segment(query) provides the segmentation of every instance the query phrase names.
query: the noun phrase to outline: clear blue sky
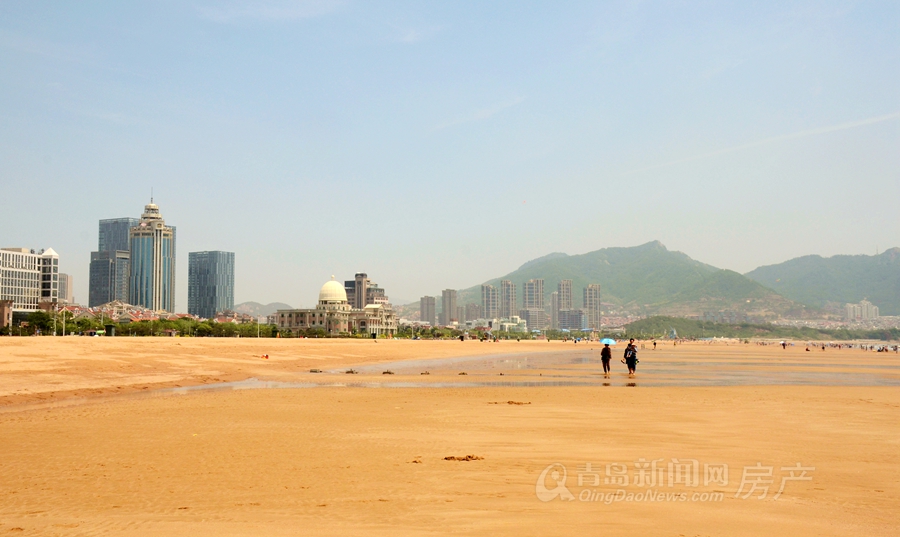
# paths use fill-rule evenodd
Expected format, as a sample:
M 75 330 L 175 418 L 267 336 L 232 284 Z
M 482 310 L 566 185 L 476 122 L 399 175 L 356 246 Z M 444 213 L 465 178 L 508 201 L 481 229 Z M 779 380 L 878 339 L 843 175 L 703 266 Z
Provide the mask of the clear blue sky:
M 609 246 L 632 246 L 656 239 L 701 261 L 743 272 L 800 255 L 869 254 L 900 244 L 900 13 L 899 2 L 362 2 L 300 1 L 186 2 L 0 2 L 0 245 L 57 249 L 63 270 L 74 275 L 76 299 L 86 303 L 89 253 L 96 248 L 98 219 L 140 215 L 152 188 L 165 219 L 178 227 L 178 308 L 186 310 L 187 252 L 218 249 L 237 252 L 237 299 L 311 306 L 321 285 L 332 273 L 342 280 L 363 269 L 397 302 L 477 284 L 551 251 L 581 253 Z

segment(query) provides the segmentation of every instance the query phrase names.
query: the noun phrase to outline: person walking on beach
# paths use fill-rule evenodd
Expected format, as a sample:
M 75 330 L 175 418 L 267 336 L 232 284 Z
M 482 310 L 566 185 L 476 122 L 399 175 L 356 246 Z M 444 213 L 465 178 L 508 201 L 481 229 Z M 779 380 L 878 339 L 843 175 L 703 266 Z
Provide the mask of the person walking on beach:
M 635 340 L 632 338 L 629 343 L 625 350 L 623 361 L 627 366 L 630 378 L 634 376 L 636 371 L 637 357 L 637 349 L 634 343 Z
M 611 350 L 609 344 L 605 344 L 605 345 L 601 351 L 601 360 L 605 377 L 610 377 L 610 370 Z

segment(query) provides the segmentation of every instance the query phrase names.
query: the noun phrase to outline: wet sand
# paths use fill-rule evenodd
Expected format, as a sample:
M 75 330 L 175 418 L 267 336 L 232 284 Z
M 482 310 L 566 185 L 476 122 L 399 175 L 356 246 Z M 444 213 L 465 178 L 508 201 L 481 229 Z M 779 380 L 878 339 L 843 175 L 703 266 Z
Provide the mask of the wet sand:
M 900 506 L 900 387 L 788 386 L 644 387 L 640 365 L 635 387 L 426 387 L 401 389 L 330 387 L 196 392 L 153 397 L 113 396 L 176 384 L 199 385 L 210 379 L 242 380 L 251 376 L 281 381 L 352 377 L 375 385 L 406 380 L 444 384 L 498 376 L 497 363 L 534 355 L 535 368 L 505 369 L 514 377 L 543 379 L 544 375 L 593 375 L 597 364 L 577 363 L 585 350 L 561 343 L 395 342 L 264 342 L 210 340 L 48 340 L 0 338 L 0 393 L 7 407 L 0 415 L 0 534 L 23 535 L 439 535 L 561 535 L 606 533 L 614 535 L 897 535 Z M 900 360 L 897 355 L 830 350 L 813 357 L 798 349 L 697 344 L 643 353 L 641 366 L 658 362 L 735 364 L 765 372 L 775 368 L 819 368 L 848 373 L 866 371 L 891 379 Z M 541 501 L 535 491 L 541 472 L 556 463 L 541 483 L 553 491 L 552 470 L 567 469 L 566 490 L 576 499 Z M 742 473 L 755 465 L 773 473 L 766 498 L 743 497 Z M 452 360 L 423 377 L 416 362 L 405 372 L 396 363 L 406 359 L 459 357 L 486 354 L 476 361 Z M 659 484 L 635 484 L 641 459 L 657 462 Z M 786 481 L 783 495 L 774 500 L 781 479 L 798 463 L 809 469 L 810 481 Z M 698 469 L 696 486 L 667 471 L 674 459 Z M 75 407 L 33 408 L 35 402 L 72 396 L 88 397 Z M 728 483 L 704 483 L 704 465 L 729 467 Z M 628 486 L 604 483 L 607 465 L 624 464 Z M 548 352 L 574 356 L 573 363 L 541 362 Z M 350 366 L 360 369 L 359 376 L 339 373 Z M 468 461 L 443 460 L 468 455 L 482 458 Z M 674 501 L 648 501 L 662 492 Z M 457 375 L 459 364 L 467 363 L 468 376 Z M 382 367 L 396 367 L 395 375 L 381 375 Z M 492 359 L 489 351 L 516 356 Z M 335 372 L 311 375 L 311 367 Z
M 359 365 L 413 359 L 428 359 L 519 352 L 541 353 L 565 347 L 562 343 L 504 341 L 496 343 L 445 341 L 302 339 L 208 338 L 102 338 L 72 337 L 16 338 L 0 338 L 0 406 L 146 391 L 155 389 L 238 381 L 253 377 L 275 380 L 293 380 L 315 368 L 343 369 Z

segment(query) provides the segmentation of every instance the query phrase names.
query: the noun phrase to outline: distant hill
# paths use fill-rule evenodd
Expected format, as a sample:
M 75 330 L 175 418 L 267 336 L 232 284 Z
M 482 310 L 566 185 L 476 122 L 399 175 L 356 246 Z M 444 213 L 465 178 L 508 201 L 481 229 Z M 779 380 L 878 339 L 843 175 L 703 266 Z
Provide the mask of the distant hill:
M 774 291 L 736 272 L 728 270 L 720 270 L 703 277 L 700 282 L 685 288 L 666 301 L 658 304 L 653 309 L 656 313 L 668 315 L 689 315 L 696 312 L 729 310 L 745 313 L 752 316 L 761 318 L 777 316 L 803 317 L 805 313 L 803 306 L 780 295 Z
M 722 270 L 692 259 L 683 253 L 670 251 L 657 240 L 640 246 L 625 248 L 607 248 L 580 255 L 551 254 L 528 262 L 512 273 L 484 282 L 499 287 L 500 280 L 510 280 L 516 284 L 520 307 L 523 283 L 530 279 L 544 278 L 545 304 L 549 306 L 551 293 L 557 290 L 557 283 L 564 278 L 573 280 L 573 305 L 577 308 L 583 306 L 583 288 L 592 283 L 601 284 L 601 300 L 622 306 L 634 312 L 652 313 L 659 312 L 682 315 L 729 309 L 737 311 L 781 314 L 802 309 L 775 292 L 735 272 Z M 480 285 L 459 291 L 458 303 L 462 305 L 471 302 L 480 303 Z
M 249 301 L 239 304 L 234 307 L 234 311 L 239 313 L 248 314 L 252 316 L 266 316 L 274 313 L 280 309 L 291 309 L 290 305 L 276 302 L 263 305 L 261 303 Z
M 772 289 L 787 298 L 815 307 L 839 307 L 846 303 L 856 303 L 866 298 L 879 307 L 880 315 L 900 315 L 900 248 L 892 248 L 879 255 L 840 255 L 826 258 L 816 255 L 800 257 L 775 265 L 760 267 L 746 274 L 747 277 Z

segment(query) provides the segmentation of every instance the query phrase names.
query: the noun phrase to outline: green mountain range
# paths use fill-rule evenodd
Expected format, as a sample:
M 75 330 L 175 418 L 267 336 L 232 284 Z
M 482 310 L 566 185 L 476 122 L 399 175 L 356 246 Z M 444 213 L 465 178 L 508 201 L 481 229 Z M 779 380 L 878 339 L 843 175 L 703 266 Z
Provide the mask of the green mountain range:
M 707 311 L 731 310 L 766 316 L 802 313 L 803 308 L 773 291 L 735 272 L 721 269 L 699 262 L 680 252 L 670 251 L 657 240 L 640 246 L 627 248 L 607 248 L 580 255 L 552 254 L 528 262 L 512 273 L 484 282 L 499 287 L 501 280 L 509 280 L 516 284 L 521 307 L 521 295 L 524 281 L 543 278 L 545 302 L 549 306 L 551 293 L 557 290 L 557 283 L 563 279 L 573 279 L 573 307 L 583 307 L 583 288 L 592 283 L 601 285 L 601 300 L 637 313 L 664 313 L 672 315 L 695 315 Z M 481 285 L 458 291 L 458 304 L 481 303 Z
M 551 293 L 557 290 L 557 283 L 563 279 L 573 279 L 573 307 L 583 307 L 583 289 L 589 284 L 600 284 L 602 300 L 634 314 L 688 316 L 728 310 L 747 314 L 758 319 L 782 316 L 799 318 L 821 316 L 823 308 L 839 314 L 844 303 L 855 303 L 867 298 L 879 307 L 881 315 L 900 315 L 900 248 L 894 248 L 876 256 L 837 256 L 829 258 L 805 256 L 776 265 L 761 267 L 744 275 L 728 270 L 722 270 L 695 260 L 680 252 L 670 251 L 657 240 L 640 246 L 619 248 L 607 248 L 579 255 L 570 255 L 556 252 L 527 262 L 511 273 L 485 282 L 499 288 L 500 280 L 511 280 L 516 286 L 520 308 L 523 284 L 530 279 L 543 279 L 545 305 L 549 306 Z M 458 291 L 458 304 L 481 303 L 481 284 Z M 418 302 L 397 308 L 403 316 L 418 311 Z M 440 295 L 436 309 L 440 310 Z
M 838 308 L 847 303 L 857 303 L 866 298 L 878 307 L 881 315 L 900 315 L 900 248 L 892 248 L 879 255 L 840 255 L 826 258 L 816 255 L 800 257 L 775 265 L 759 267 L 745 275 L 750 278 L 774 290 L 786 298 L 812 306 Z

